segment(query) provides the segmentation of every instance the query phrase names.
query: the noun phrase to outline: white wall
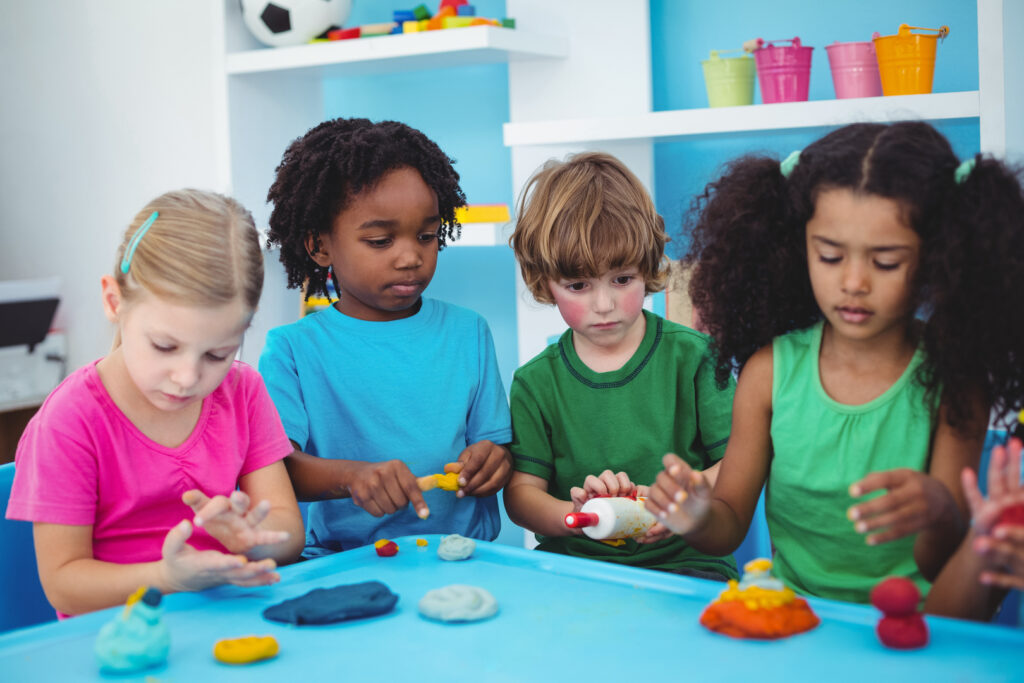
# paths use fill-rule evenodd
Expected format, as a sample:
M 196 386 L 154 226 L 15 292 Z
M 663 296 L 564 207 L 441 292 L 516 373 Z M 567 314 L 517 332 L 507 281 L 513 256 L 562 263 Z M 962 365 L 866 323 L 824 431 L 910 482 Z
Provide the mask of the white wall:
M 102 356 L 109 348 L 111 333 L 100 306 L 99 278 L 112 269 L 119 236 L 132 217 L 148 200 L 167 190 L 187 186 L 224 191 L 223 153 L 214 139 L 222 111 L 216 98 L 214 58 L 217 40 L 223 40 L 217 4 L 204 0 L 3 0 L 3 19 L 0 23 L 0 150 L 0 280 L 58 275 L 63 278 L 63 296 L 57 322 L 69 335 L 69 370 Z

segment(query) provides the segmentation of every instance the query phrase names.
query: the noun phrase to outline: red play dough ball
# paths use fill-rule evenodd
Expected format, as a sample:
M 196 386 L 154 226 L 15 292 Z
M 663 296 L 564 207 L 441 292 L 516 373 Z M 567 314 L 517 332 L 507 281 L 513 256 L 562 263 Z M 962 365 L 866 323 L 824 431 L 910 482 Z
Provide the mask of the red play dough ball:
M 1005 508 L 1001 513 L 997 521 L 997 526 L 1002 524 L 1024 526 L 1024 503 L 1019 503 Z
M 876 628 L 876 632 L 881 643 L 888 647 L 898 649 L 907 649 L 920 648 L 927 644 L 929 636 L 927 626 L 922 615 L 918 614 L 913 614 L 906 616 L 885 616 L 880 619 Z
M 920 597 L 920 593 L 916 585 L 909 579 L 902 577 L 890 577 L 875 585 L 870 594 L 870 602 L 887 616 L 904 616 L 916 613 Z
M 394 541 L 389 541 L 376 548 L 376 553 L 382 557 L 389 557 L 394 556 L 398 553 L 399 547 Z

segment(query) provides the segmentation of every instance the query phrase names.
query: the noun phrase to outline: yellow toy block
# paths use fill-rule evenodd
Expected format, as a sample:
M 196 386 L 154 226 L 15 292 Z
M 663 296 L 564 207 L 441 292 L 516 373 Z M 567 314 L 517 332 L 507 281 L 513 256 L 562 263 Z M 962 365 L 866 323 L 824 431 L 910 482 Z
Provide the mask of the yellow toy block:
M 507 205 L 503 204 L 480 204 L 476 205 L 470 205 L 456 208 L 456 219 L 460 223 L 508 223 L 511 219 L 509 209 Z
M 425 30 L 425 26 L 421 28 L 421 24 L 425 24 L 425 22 L 414 20 L 408 21 L 403 21 L 403 33 L 412 33 L 419 32 Z
M 472 24 L 474 17 L 462 16 L 445 16 L 442 21 L 442 25 L 444 29 L 468 27 Z

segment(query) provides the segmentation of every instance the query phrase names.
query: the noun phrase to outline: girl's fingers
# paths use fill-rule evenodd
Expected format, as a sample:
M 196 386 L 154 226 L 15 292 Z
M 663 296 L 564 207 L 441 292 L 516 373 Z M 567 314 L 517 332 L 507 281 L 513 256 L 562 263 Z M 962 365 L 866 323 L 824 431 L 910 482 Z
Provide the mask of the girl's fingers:
M 990 500 L 995 500 L 1006 494 L 1014 486 L 1006 480 L 1006 473 L 1007 455 L 1005 447 L 1001 445 L 996 445 L 991 451 L 988 469 L 988 496 Z
M 203 526 L 205 522 L 214 518 L 229 510 L 231 505 L 228 499 L 223 496 L 216 496 L 211 499 L 197 511 L 193 523 L 197 526 Z
M 1013 589 L 1024 590 L 1024 576 L 1020 576 L 1012 574 L 1008 574 L 991 571 L 985 571 L 980 574 L 979 580 L 982 584 L 994 586 L 1007 589 Z
M 231 494 L 229 499 L 232 511 L 238 515 L 243 516 L 248 512 L 250 505 L 250 501 L 247 494 L 240 490 L 234 490 Z
M 247 524 L 252 527 L 256 527 L 266 519 L 271 509 L 271 505 L 269 501 L 265 500 L 252 507 L 245 517 Z
M 985 501 L 979 489 L 975 472 L 970 467 L 965 467 L 961 473 L 961 482 L 964 493 L 968 503 L 972 519 L 976 517 L 982 509 Z

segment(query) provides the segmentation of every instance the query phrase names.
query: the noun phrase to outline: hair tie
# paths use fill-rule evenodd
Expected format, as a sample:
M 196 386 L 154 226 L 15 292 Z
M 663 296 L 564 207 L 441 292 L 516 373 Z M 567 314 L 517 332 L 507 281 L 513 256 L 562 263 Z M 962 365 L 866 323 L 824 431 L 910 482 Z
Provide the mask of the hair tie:
M 801 151 L 799 150 L 793 150 L 779 165 L 780 171 L 783 177 L 788 179 L 792 172 L 799 162 Z
M 976 164 L 976 158 L 974 157 L 962 162 L 956 169 L 954 173 L 954 179 L 957 184 L 963 184 L 968 177 L 973 171 Z
M 154 211 L 140 227 L 133 236 L 126 248 L 125 253 L 120 266 L 121 271 L 124 275 L 129 273 L 131 261 L 138 245 L 142 238 L 158 217 L 158 212 Z

